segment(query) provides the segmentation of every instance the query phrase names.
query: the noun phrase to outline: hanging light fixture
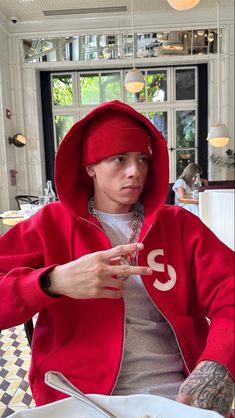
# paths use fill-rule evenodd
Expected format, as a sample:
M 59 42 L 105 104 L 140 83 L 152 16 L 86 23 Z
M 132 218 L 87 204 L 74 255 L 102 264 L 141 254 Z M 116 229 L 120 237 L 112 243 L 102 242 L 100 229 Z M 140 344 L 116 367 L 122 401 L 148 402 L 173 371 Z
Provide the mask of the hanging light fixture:
M 135 93 L 141 91 L 144 86 L 144 77 L 142 73 L 138 70 L 135 67 L 135 52 L 134 31 L 134 9 L 133 0 L 131 0 L 131 5 L 132 25 L 132 29 L 133 49 L 133 66 L 132 70 L 128 71 L 125 77 L 124 84 L 124 85 L 128 92 Z
M 198 36 L 204 36 L 205 34 L 205 30 L 198 30 L 197 32 Z
M 214 33 L 213 32 L 209 32 L 207 37 L 208 41 L 209 42 L 213 42 L 214 40 Z
M 167 0 L 171 7 L 172 7 L 177 10 L 186 10 L 190 9 L 194 7 L 198 4 L 200 0 Z
M 228 129 L 225 125 L 220 122 L 220 38 L 219 15 L 219 0 L 217 2 L 217 123 L 212 125 L 208 133 L 207 139 L 210 144 L 211 145 L 215 147 L 222 147 L 226 145 L 229 141 L 230 139 Z

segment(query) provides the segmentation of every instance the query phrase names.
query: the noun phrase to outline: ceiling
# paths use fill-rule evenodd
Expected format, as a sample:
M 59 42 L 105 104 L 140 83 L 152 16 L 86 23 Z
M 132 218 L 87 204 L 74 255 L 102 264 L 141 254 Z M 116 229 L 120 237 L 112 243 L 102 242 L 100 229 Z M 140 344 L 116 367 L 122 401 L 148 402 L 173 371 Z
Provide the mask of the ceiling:
M 72 15 L 80 14 L 80 13 L 88 15 L 93 11 L 93 13 L 100 12 L 98 11 L 94 9 L 107 7 L 107 8 L 121 6 L 126 6 L 127 11 L 130 11 L 131 5 L 131 0 L 0 0 L 0 10 L 5 18 L 11 21 L 14 16 L 20 22 L 47 21 L 51 19 L 51 16 L 45 16 L 44 11 L 52 11 L 60 14 L 63 9 L 67 13 L 73 11 Z M 136 13 L 148 13 L 152 11 L 168 10 L 172 10 L 167 1 L 168 0 L 134 0 L 134 8 Z M 216 0 L 202 0 L 195 8 L 214 8 L 215 6 Z M 220 7 L 234 7 L 234 0 L 220 0 Z M 110 9 L 109 13 L 117 13 L 126 14 L 126 11 L 117 12 Z M 63 17 L 61 15 L 56 17 L 59 18 Z M 93 9 L 91 10 L 83 10 L 85 9 Z M 104 14 L 101 8 L 100 11 Z M 54 15 L 52 19 L 56 18 Z

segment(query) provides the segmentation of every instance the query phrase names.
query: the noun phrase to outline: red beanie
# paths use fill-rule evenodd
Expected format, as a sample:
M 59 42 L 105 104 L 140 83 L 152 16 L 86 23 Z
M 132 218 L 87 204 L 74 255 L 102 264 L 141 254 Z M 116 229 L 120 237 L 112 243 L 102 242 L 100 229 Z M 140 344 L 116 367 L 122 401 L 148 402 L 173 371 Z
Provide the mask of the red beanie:
M 84 135 L 83 152 L 83 165 L 85 166 L 90 164 L 94 164 L 105 158 L 122 153 L 131 152 L 139 152 L 144 153 L 150 157 L 152 156 L 152 148 L 148 132 L 140 122 L 132 116 L 112 110 L 106 110 L 105 112 L 97 116 L 91 120 Z

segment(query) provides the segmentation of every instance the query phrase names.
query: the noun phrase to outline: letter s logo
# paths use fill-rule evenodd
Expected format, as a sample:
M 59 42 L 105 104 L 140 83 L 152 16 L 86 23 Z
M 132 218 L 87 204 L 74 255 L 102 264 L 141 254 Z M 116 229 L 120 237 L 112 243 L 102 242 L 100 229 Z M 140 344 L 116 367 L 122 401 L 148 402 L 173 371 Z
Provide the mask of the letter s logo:
M 167 267 L 170 280 L 164 283 L 160 282 L 157 278 L 154 282 L 153 286 L 156 288 L 161 291 L 167 291 L 173 288 L 176 282 L 177 277 L 175 269 L 170 265 L 168 263 Z M 148 254 L 147 260 L 149 267 L 153 270 L 157 272 L 164 272 L 164 264 L 155 262 L 155 257 L 160 256 L 164 256 L 164 252 L 163 249 L 157 249 L 152 251 Z

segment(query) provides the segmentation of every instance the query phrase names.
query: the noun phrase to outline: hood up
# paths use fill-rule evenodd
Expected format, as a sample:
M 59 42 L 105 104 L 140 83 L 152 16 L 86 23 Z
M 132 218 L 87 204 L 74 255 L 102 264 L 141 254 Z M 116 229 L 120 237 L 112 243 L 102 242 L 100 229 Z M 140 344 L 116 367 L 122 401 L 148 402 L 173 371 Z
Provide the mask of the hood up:
M 166 200 L 168 190 L 169 172 L 168 152 L 166 142 L 161 134 L 148 119 L 130 106 L 119 101 L 115 101 L 107 102 L 98 106 L 84 117 L 73 125 L 64 138 L 60 145 L 56 156 L 55 167 L 55 182 L 58 195 L 61 202 L 69 211 L 73 217 L 77 218 L 81 217 L 85 219 L 88 215 L 88 201 L 93 195 L 93 181 L 87 174 L 82 162 L 83 160 L 82 153 L 84 137 L 86 130 L 93 118 L 100 114 L 104 114 L 107 110 L 112 109 L 122 114 L 128 114 L 142 123 L 149 134 L 152 146 L 153 154 L 152 158 L 149 163 L 149 169 L 144 189 L 141 196 L 141 200 L 144 205 L 145 222 L 149 224 L 154 223 Z

